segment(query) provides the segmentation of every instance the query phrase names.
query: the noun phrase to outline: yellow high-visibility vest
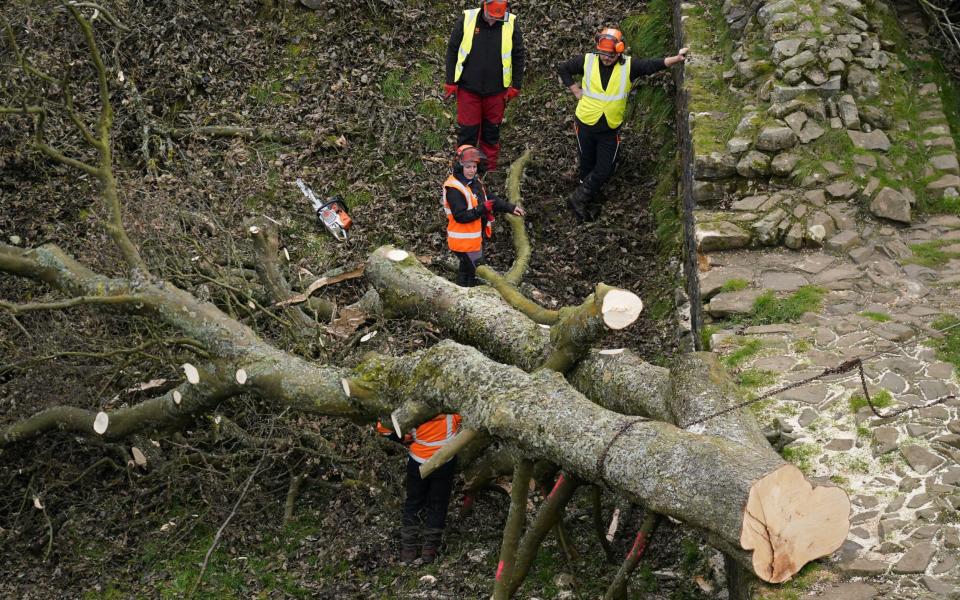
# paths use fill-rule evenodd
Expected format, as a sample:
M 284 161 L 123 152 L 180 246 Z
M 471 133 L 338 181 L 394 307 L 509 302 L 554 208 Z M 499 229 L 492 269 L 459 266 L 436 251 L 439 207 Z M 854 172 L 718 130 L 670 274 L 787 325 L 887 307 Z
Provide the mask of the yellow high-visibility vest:
M 600 60 L 596 53 L 586 53 L 584 60 L 584 73 L 581 84 L 583 92 L 576 109 L 576 116 L 582 122 L 588 125 L 594 125 L 604 115 L 610 128 L 615 129 L 622 124 L 626 110 L 628 96 L 633 84 L 629 77 L 631 62 L 631 57 L 626 57 L 622 64 L 618 61 L 614 66 L 606 88 L 603 88 L 600 71 Z
M 464 10 L 463 36 L 459 50 L 455 71 L 454 82 L 459 82 L 463 71 L 463 66 L 471 50 L 478 17 L 481 9 Z M 508 89 L 512 82 L 512 56 L 513 44 L 512 40 L 514 31 L 516 18 L 514 14 L 508 12 L 502 28 L 501 39 L 501 58 L 503 73 L 503 86 Z

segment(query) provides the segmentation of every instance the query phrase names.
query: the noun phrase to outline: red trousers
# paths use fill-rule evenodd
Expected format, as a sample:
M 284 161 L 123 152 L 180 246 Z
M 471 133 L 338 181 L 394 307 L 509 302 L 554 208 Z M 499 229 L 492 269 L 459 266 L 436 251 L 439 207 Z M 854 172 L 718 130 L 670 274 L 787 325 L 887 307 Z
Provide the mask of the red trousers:
M 500 146 L 499 142 L 500 126 L 503 120 L 506 103 L 505 92 L 488 96 L 481 96 L 458 87 L 457 96 L 457 114 L 458 128 L 457 145 L 470 144 L 478 147 L 488 158 L 487 170 L 492 171 L 496 169 Z

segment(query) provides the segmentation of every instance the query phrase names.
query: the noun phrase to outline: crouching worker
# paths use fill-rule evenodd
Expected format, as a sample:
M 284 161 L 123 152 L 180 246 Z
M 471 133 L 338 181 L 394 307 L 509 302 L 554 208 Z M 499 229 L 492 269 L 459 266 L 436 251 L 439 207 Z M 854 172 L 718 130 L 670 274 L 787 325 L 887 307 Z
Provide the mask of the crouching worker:
M 404 499 L 400 536 L 400 561 L 405 564 L 413 563 L 417 558 L 422 523 L 422 549 L 419 554 L 425 564 L 435 562 L 440 550 L 455 474 L 457 461 L 456 456 L 425 478 L 421 478 L 419 470 L 421 464 L 430 459 L 439 448 L 450 442 L 459 430 L 462 417 L 457 414 L 441 414 L 415 428 L 412 434 L 402 439 L 392 430 L 377 422 L 377 430 L 383 437 L 409 445 L 409 456 L 407 462 Z
M 488 238 L 492 235 L 492 226 L 495 212 L 504 212 L 523 217 L 526 213 L 522 208 L 488 194 L 480 178 L 485 167 L 486 157 L 478 148 L 468 145 L 458 147 L 452 173 L 443 184 L 442 202 L 447 219 L 447 236 L 449 249 L 455 253 L 459 259 L 458 284 L 463 287 L 477 286 L 476 268 L 483 263 L 482 248 L 484 235 Z

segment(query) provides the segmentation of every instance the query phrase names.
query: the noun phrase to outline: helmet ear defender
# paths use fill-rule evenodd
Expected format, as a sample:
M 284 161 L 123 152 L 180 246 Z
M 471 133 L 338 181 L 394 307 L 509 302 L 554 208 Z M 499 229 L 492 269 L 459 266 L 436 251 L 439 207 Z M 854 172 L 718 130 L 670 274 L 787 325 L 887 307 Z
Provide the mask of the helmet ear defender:
M 453 162 L 453 170 L 458 174 L 462 174 L 463 170 L 463 162 L 477 162 L 478 170 L 482 171 L 485 167 L 485 163 L 487 158 L 483 152 L 474 146 L 467 144 L 457 147 L 456 156 Z
M 612 43 L 612 50 L 618 54 L 622 54 L 626 48 L 622 38 L 622 34 L 619 30 L 612 28 L 606 28 L 597 35 L 595 39 L 598 50 L 605 51 L 600 47 L 603 40 L 610 40 Z

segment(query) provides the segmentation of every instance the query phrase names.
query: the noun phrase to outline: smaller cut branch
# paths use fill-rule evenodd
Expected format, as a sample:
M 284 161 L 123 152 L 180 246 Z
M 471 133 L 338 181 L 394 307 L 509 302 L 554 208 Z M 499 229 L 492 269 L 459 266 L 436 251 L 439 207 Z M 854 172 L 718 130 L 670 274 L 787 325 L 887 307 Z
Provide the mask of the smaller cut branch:
M 516 254 L 513 265 L 504 277 L 507 283 L 516 286 L 521 282 L 528 268 L 531 252 L 531 246 L 526 232 L 524 219 L 508 214 L 507 220 L 511 227 L 513 243 Z M 527 148 L 522 155 L 512 163 L 509 170 L 507 182 L 508 198 L 510 202 L 518 206 L 522 206 L 522 197 L 520 191 L 521 180 L 525 168 L 531 157 L 531 151 Z
M 640 528 L 637 533 L 634 543 L 604 596 L 604 600 L 627 600 L 627 586 L 629 578 L 638 565 L 660 520 L 660 516 L 651 511 L 647 510 Z
M 533 522 L 525 533 L 521 542 L 513 575 L 510 581 L 510 595 L 515 595 L 526 578 L 542 543 L 548 533 L 560 523 L 566 507 L 582 483 L 579 479 L 566 473 L 561 473 L 546 500 L 541 506 Z
M 516 464 L 511 486 L 511 501 L 507 521 L 504 528 L 499 561 L 495 578 L 495 584 L 493 596 L 494 600 L 505 600 L 512 596 L 510 585 L 514 569 L 514 563 L 518 542 L 525 523 L 530 481 L 533 470 L 533 461 L 527 458 L 523 458 Z
M 20 304 L 16 304 L 0 301 L 0 308 L 4 309 L 14 314 L 21 314 L 29 312 L 45 311 L 50 310 L 60 310 L 81 305 L 101 305 L 134 304 L 144 302 L 143 298 L 137 296 L 119 295 L 117 296 L 90 296 L 78 297 L 56 302 Z
M 464 428 L 448 443 L 440 448 L 428 461 L 420 465 L 419 469 L 421 478 L 426 478 L 438 468 L 446 463 L 455 456 L 478 436 L 478 431 L 474 429 Z
M 197 136 L 216 138 L 238 138 L 250 141 L 263 141 L 281 143 L 310 143 L 316 139 L 315 132 L 304 130 L 285 132 L 277 130 L 259 127 L 225 126 L 200 126 L 188 128 L 177 128 L 169 130 L 169 134 L 174 138 L 183 138 Z M 330 147 L 335 144 L 323 144 Z

